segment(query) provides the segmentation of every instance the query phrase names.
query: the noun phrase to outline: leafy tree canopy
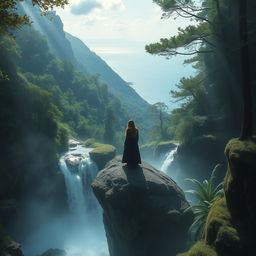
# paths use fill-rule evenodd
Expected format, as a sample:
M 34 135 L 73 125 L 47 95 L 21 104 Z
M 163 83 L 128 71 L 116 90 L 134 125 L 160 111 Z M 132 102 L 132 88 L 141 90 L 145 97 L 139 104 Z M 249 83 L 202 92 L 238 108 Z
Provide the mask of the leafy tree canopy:
M 28 25 L 32 23 L 30 21 L 28 16 L 26 15 L 19 15 L 16 11 L 18 10 L 17 9 L 16 5 L 18 1 L 22 2 L 25 0 L 3 0 L 5 1 L 0 1 L 0 34 L 9 34 L 14 30 L 24 25 Z M 53 8 L 54 7 L 64 7 L 64 5 L 68 4 L 68 0 L 31 0 L 32 4 L 34 5 L 38 5 L 43 11 L 47 11 Z

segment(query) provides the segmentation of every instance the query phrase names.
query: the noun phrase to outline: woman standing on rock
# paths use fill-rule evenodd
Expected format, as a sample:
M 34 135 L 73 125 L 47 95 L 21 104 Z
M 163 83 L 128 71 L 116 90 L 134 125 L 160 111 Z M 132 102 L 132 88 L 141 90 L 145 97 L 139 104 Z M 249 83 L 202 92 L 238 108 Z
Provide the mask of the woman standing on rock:
M 124 145 L 124 150 L 123 154 L 122 163 L 127 163 L 127 165 L 131 167 L 135 167 L 139 164 L 141 164 L 141 159 L 138 145 L 139 133 L 139 132 L 135 125 L 134 121 L 130 120 L 129 119 L 128 124 L 125 133 L 126 137 Z

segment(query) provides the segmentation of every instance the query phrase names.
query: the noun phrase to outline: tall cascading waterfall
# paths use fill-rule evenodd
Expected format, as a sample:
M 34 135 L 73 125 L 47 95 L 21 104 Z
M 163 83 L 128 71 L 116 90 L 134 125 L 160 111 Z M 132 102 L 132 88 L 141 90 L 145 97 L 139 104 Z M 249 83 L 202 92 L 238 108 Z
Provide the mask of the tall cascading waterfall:
M 168 169 L 174 158 L 174 155 L 177 151 L 178 145 L 176 145 L 176 147 L 165 154 L 164 159 L 163 157 L 163 162 L 160 168 L 160 170 L 164 172 L 165 173 L 167 173 Z
M 179 171 L 177 164 L 173 165 L 172 164 L 174 159 L 174 155 L 176 154 L 178 148 L 178 144 L 175 145 L 177 146 L 165 154 L 162 161 L 162 166 L 161 164 L 160 170 L 165 173 L 177 183 L 184 191 L 188 189 L 187 186 L 184 175 Z
M 19 212 L 19 216 L 14 224 L 12 236 L 22 244 L 22 248 L 24 255 L 29 256 L 41 255 L 52 248 L 60 249 L 65 251 L 67 256 L 108 256 L 108 247 L 102 219 L 102 210 L 93 194 L 90 186 L 92 181 L 98 173 L 98 169 L 95 163 L 90 159 L 89 154 L 90 149 L 82 147 L 79 142 L 71 141 L 69 151 L 61 156 L 59 162 L 60 170 L 64 178 L 69 209 L 71 210 L 67 211 L 54 206 L 56 202 L 51 199 L 43 201 L 35 200 L 29 200 L 24 203 L 24 208 Z M 51 189 L 51 185 L 50 180 L 45 189 Z M 61 188 L 60 192 L 64 192 Z
M 96 212 L 99 213 L 100 209 L 97 201 L 91 190 L 91 184 L 98 172 L 98 168 L 96 164 L 90 159 L 89 153 L 91 149 L 85 148 L 78 144 L 77 144 L 67 153 L 62 156 L 59 163 L 60 167 L 65 179 L 66 188 L 68 203 L 71 212 L 76 218 L 80 218 L 80 220 L 88 220 L 89 215 L 95 215 Z
M 67 253 L 67 256 L 93 256 L 108 255 L 106 238 L 102 220 L 102 215 L 101 208 L 92 191 L 91 186 L 92 181 L 94 180 L 99 170 L 97 166 L 90 158 L 89 153 L 92 149 L 83 147 L 76 141 L 71 140 L 70 143 L 70 151 L 61 156 L 59 163 L 60 167 L 65 179 L 67 198 L 70 211 L 70 218 L 68 221 L 69 229 L 68 227 L 69 236 L 66 240 L 64 248 Z

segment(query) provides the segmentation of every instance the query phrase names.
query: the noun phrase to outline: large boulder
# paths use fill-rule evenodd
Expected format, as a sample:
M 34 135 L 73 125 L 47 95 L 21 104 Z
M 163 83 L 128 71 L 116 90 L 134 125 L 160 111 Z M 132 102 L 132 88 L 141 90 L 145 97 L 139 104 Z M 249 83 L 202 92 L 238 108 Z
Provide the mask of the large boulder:
M 97 198 L 103 209 L 103 219 L 109 248 L 110 256 L 156 256 L 173 256 L 184 249 L 186 245 L 187 232 L 193 218 L 192 211 L 184 211 L 190 206 L 186 200 L 183 192 L 174 181 L 165 174 L 144 162 L 136 168 L 130 168 L 126 165 L 121 163 L 121 158 L 117 157 L 109 162 L 106 166 L 97 176 L 92 185 L 93 191 Z

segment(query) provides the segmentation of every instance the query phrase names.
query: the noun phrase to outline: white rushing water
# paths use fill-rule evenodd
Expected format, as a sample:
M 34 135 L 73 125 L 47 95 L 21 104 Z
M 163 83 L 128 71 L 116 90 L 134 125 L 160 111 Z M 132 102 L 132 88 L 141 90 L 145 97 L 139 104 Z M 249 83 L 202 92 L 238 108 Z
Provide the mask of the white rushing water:
M 89 154 L 90 149 L 77 145 L 73 150 L 63 155 L 60 159 L 60 166 L 61 170 L 64 175 L 65 181 L 69 207 L 74 217 L 79 218 L 82 220 L 89 216 L 91 211 L 99 211 L 98 203 L 92 192 L 91 188 L 91 184 L 98 172 L 97 165 L 90 159 Z
M 63 155 L 60 159 L 59 165 L 64 176 L 66 188 L 68 203 L 71 215 L 70 226 L 70 230 L 72 233 L 72 238 L 67 240 L 64 248 L 68 256 L 78 255 L 81 256 L 108 255 L 107 251 L 107 247 L 102 220 L 102 214 L 101 209 L 92 191 L 91 186 L 92 181 L 94 180 L 98 172 L 98 167 L 90 158 L 89 153 L 92 149 L 83 147 L 79 144 L 73 146 L 70 151 Z
M 168 169 L 172 162 L 174 158 L 174 155 L 177 151 L 178 146 L 175 147 L 175 148 L 166 153 L 163 159 L 163 162 L 160 168 L 160 170 L 164 172 L 165 173 L 167 173 Z
M 22 244 L 22 249 L 25 256 L 39 256 L 51 248 L 56 248 L 65 250 L 67 256 L 109 256 L 107 241 L 102 219 L 102 210 L 95 197 L 91 188 L 91 184 L 98 172 L 97 165 L 90 159 L 89 154 L 91 149 L 83 147 L 72 140 L 70 151 L 62 155 L 59 161 L 59 165 L 65 181 L 65 186 L 69 209 L 67 210 L 55 208 L 56 201 L 52 201 L 50 195 L 48 200 L 41 201 L 39 200 L 29 200 L 25 202 L 19 216 L 14 223 L 13 236 L 15 240 Z M 44 189 L 51 189 L 51 183 L 47 184 Z

